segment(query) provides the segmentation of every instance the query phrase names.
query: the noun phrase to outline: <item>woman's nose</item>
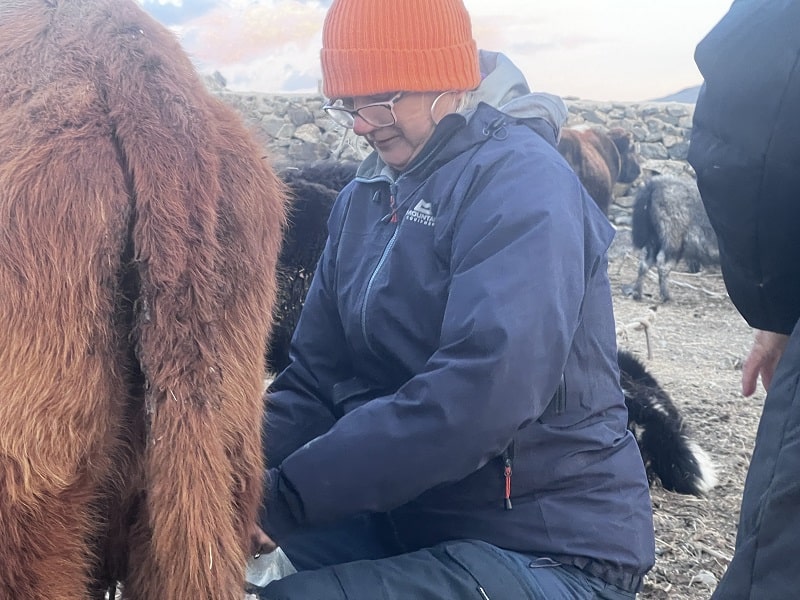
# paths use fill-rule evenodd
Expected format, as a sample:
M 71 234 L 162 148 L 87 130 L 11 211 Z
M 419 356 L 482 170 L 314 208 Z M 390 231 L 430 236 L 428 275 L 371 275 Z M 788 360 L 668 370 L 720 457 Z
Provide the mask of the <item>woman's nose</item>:
M 353 130 L 355 134 L 359 136 L 363 136 L 370 133 L 379 127 L 372 125 L 362 118 L 360 115 L 356 114 L 354 117 Z

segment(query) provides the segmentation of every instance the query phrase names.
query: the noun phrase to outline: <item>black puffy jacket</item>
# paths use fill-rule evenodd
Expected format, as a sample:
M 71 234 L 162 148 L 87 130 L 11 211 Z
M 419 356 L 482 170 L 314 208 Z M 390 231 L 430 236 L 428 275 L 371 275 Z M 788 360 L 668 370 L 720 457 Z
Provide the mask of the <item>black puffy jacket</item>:
M 800 316 L 800 144 L 800 3 L 796 0 L 737 0 L 726 15 L 697 46 L 695 60 L 704 78 L 704 84 L 696 105 L 688 160 L 696 170 L 700 192 L 711 222 L 718 236 L 723 274 L 730 297 L 749 324 L 756 328 L 789 334 Z

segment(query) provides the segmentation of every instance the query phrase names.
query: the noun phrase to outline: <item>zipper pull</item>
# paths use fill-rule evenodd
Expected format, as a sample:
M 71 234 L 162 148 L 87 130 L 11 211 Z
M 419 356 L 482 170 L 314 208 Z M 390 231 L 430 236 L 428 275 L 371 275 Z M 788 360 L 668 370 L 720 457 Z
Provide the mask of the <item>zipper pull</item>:
M 398 221 L 396 202 L 396 198 L 393 192 L 390 196 L 390 206 L 391 213 L 390 223 L 397 223 Z
M 505 489 L 504 502 L 505 510 L 512 510 L 511 493 L 511 486 L 512 468 L 514 448 L 513 449 L 513 441 L 503 453 L 504 467 Z
M 505 480 L 505 496 L 504 501 L 506 510 L 512 510 L 512 505 L 510 497 L 511 495 L 511 478 L 512 472 L 511 463 L 510 459 L 506 459 L 505 464 L 504 472 Z
M 381 219 L 382 223 L 386 223 L 390 222 L 396 224 L 398 221 L 396 201 L 396 193 L 397 187 L 394 183 L 390 185 L 390 191 L 389 204 L 390 212 Z
M 509 136 L 505 126 L 505 121 L 504 117 L 498 117 L 483 129 L 483 135 L 488 137 L 490 136 L 498 140 L 504 140 Z

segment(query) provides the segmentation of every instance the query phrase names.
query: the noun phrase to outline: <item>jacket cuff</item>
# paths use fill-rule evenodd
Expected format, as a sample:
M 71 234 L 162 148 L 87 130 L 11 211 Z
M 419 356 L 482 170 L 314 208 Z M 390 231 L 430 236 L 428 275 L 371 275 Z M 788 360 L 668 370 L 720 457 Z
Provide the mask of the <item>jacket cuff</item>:
M 301 501 L 296 492 L 283 476 L 279 467 L 267 470 L 265 478 L 264 497 L 259 518 L 260 526 L 271 539 L 280 545 L 282 539 L 302 524 L 305 520 Z

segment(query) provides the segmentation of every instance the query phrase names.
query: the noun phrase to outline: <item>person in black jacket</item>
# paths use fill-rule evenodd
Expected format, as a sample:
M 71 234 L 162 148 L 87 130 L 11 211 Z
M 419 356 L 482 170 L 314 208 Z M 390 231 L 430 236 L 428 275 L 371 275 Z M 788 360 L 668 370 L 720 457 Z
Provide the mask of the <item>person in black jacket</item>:
M 743 369 L 742 388 L 746 397 L 754 392 L 759 375 L 767 393 L 743 496 L 734 557 L 714 594 L 713 599 L 780 599 L 797 597 L 800 568 L 800 340 L 800 243 L 800 97 L 800 3 L 795 0 L 736 0 L 726 15 L 697 46 L 695 58 L 705 81 L 696 105 L 689 156 L 709 218 L 718 236 L 723 275 L 732 302 L 757 333 Z

